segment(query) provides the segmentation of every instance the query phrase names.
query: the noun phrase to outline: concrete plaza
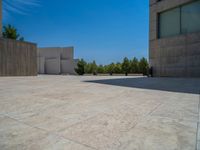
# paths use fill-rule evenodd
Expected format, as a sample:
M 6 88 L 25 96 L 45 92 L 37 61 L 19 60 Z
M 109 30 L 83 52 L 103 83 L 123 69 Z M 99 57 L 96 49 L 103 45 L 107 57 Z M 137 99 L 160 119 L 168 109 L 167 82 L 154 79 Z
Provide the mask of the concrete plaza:
M 198 145 L 200 139 L 198 123 L 199 123 L 199 103 L 200 79 L 162 78 L 124 77 L 101 77 L 85 76 L 81 77 L 77 76 L 40 76 L 36 77 L 0 77 L 0 149 L 5 150 L 30 150 L 91 150 L 187 150 L 193 150 L 198 149 Z

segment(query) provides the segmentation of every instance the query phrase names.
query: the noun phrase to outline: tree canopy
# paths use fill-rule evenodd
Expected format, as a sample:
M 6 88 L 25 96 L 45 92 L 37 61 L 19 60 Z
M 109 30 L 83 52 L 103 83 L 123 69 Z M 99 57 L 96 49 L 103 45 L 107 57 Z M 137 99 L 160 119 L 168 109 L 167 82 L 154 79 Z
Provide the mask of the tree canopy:
M 128 58 L 126 56 L 123 61 L 121 66 L 122 68 L 123 74 L 124 72 L 127 77 L 128 74 L 128 72 L 129 74 L 131 69 L 130 66 L 130 62 Z
M 129 60 L 127 57 L 125 57 L 122 62 L 118 62 L 116 63 L 112 62 L 111 64 L 105 65 L 99 64 L 101 65 L 97 65 L 95 61 L 91 62 L 88 62 L 88 63 L 82 59 L 80 59 L 75 70 L 79 75 L 87 74 L 91 74 L 95 75 L 100 74 L 111 74 L 109 75 L 118 74 L 123 74 L 127 75 L 131 73 L 132 74 L 140 74 L 147 75 L 148 69 L 148 62 L 146 58 L 141 58 L 139 61 L 135 56 L 134 58 Z
M 77 64 L 77 68 L 75 68 L 75 71 L 78 73 L 76 74 L 83 75 L 85 74 L 85 69 L 86 63 L 82 58 L 81 60 L 79 60 Z
M 15 27 L 9 24 L 7 26 L 3 26 L 3 37 L 5 38 L 17 40 L 24 41 L 24 38 L 20 36 L 20 35 Z

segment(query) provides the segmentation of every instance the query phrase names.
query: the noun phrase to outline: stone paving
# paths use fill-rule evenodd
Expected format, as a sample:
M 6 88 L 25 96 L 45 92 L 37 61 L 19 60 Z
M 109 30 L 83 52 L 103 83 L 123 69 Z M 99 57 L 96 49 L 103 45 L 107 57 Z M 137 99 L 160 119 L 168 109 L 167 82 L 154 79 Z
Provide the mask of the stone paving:
M 199 103 L 200 79 L 151 78 L 135 77 L 100 77 L 86 76 L 82 77 L 74 76 L 40 76 L 36 77 L 0 77 L 0 150 L 85 150 L 194 150 L 199 148 L 200 139 L 199 128 Z

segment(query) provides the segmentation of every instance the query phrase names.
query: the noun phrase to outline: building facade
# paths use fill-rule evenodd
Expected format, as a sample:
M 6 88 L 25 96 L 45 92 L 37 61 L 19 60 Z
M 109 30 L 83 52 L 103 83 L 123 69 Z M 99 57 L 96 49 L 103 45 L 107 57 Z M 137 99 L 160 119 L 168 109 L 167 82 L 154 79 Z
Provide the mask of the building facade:
M 150 66 L 153 67 L 153 75 L 160 77 L 200 77 L 200 0 L 150 0 L 150 27 L 149 56 Z
M 40 74 L 75 74 L 74 68 L 76 67 L 76 62 L 74 59 L 74 48 L 72 47 L 67 47 L 63 48 L 57 47 L 48 47 L 46 48 L 38 48 L 37 56 L 38 72 Z

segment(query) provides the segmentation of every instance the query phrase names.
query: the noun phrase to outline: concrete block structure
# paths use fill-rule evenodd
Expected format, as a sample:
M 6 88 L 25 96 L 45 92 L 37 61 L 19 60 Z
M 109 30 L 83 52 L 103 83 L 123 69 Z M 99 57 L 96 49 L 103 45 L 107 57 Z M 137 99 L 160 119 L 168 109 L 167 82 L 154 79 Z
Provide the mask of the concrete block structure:
M 150 43 L 149 58 L 150 64 L 153 68 L 153 72 L 154 76 L 163 77 L 200 77 L 200 0 L 150 0 Z
M 50 47 L 48 48 L 38 48 L 37 60 L 38 64 L 38 73 L 41 74 L 76 74 L 74 70 L 76 63 L 74 60 L 74 48 L 72 47 L 67 47 L 63 48 L 57 47 Z

